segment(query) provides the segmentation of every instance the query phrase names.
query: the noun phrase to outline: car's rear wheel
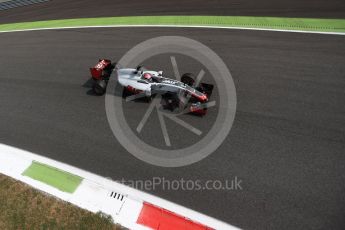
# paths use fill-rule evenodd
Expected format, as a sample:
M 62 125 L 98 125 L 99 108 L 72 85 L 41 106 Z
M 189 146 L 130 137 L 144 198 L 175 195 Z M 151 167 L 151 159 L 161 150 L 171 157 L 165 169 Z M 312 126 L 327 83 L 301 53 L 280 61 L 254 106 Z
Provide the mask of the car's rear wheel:
M 105 80 L 98 80 L 94 83 L 93 88 L 93 92 L 94 90 L 95 94 L 99 95 L 103 95 L 105 93 L 107 84 Z
M 193 86 L 195 82 L 195 76 L 191 73 L 187 73 L 183 74 L 181 78 L 181 82 L 182 82 L 190 86 Z

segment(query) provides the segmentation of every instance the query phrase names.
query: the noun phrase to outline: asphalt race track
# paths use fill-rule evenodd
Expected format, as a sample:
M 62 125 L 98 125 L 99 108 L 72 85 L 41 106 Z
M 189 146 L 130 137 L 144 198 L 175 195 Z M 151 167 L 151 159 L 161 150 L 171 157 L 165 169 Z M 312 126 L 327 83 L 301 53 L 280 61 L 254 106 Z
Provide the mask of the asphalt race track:
M 308 0 L 239 0 L 175 0 L 171 1 L 163 0 L 159 1 L 153 0 L 131 0 L 130 2 L 126 0 L 76 0 L 72 1 L 68 0 L 51 0 L 48 2 L 21 7 L 5 11 L 0 11 L 0 23 L 5 23 L 44 20 L 93 17 L 153 15 L 223 15 L 246 16 L 264 16 L 287 17 L 335 18 L 345 18 L 345 1 L 341 0 Z
M 182 178 L 196 180 L 230 180 L 237 176 L 242 182 L 243 190 L 229 191 L 220 190 L 202 191 L 163 190 L 160 186 L 149 192 L 217 218 L 244 229 L 344 229 L 345 197 L 344 171 L 345 165 L 345 65 L 345 40 L 343 36 L 212 29 L 115 28 L 107 29 L 55 30 L 49 31 L 0 34 L 0 142 L 34 152 L 93 172 L 117 180 L 151 180 L 155 177 L 173 180 Z M 117 61 L 127 51 L 141 41 L 161 35 L 185 36 L 199 41 L 213 49 L 223 60 L 230 70 L 235 83 L 237 95 L 237 110 L 234 124 L 227 138 L 218 150 L 204 160 L 189 166 L 178 168 L 162 168 L 147 164 L 130 155 L 114 138 L 106 118 L 104 98 L 92 95 L 86 85 L 89 76 L 88 67 L 93 66 L 99 57 L 107 57 Z M 310 2 L 297 0 L 289 1 L 282 0 L 238 1 L 219 0 L 207 1 L 202 0 L 180 1 L 173 5 L 170 1 L 139 0 L 127 1 L 53 0 L 45 3 L 0 12 L 0 23 L 87 17 L 146 15 L 227 15 L 328 18 L 345 18 L 345 2 L 341 0 L 324 1 L 320 0 Z M 147 64 L 153 67 L 162 68 L 168 74 L 172 74 L 169 58 L 165 57 Z M 162 135 L 160 129 L 152 129 L 145 137 L 147 142 L 158 143 Z M 215 118 L 213 113 L 201 119 L 188 117 L 196 126 L 201 127 Z M 138 114 L 137 108 L 143 109 L 146 105 L 139 103 L 128 108 L 128 120 L 134 120 Z M 180 127 L 167 123 L 168 129 L 172 137 L 181 134 Z M 198 64 L 186 62 L 181 71 L 198 71 Z M 178 56 L 177 63 L 185 63 Z
M 115 28 L 111 29 L 90 29 L 8 33 L 0 34 L 1 53 L 0 58 L 0 118 L 1 142 L 53 158 L 113 179 L 141 180 L 162 177 L 172 180 L 176 179 L 227 180 L 236 176 L 242 180 L 243 190 L 231 191 L 164 191 L 160 188 L 150 192 L 245 229 L 344 229 L 345 197 L 344 171 L 345 153 L 345 41 L 344 36 L 212 29 Z M 136 44 L 147 39 L 162 35 L 179 35 L 195 39 L 210 47 L 222 58 L 231 71 L 237 91 L 237 112 L 231 132 L 219 149 L 207 158 L 190 166 L 178 168 L 162 168 L 147 164 L 130 155 L 114 138 L 107 121 L 104 105 L 104 97 L 93 96 L 84 85 L 89 76 L 88 68 L 96 63 L 98 57 L 107 57 L 116 60 Z M 161 130 L 152 130 L 150 138 L 161 137 Z M 208 120 L 207 116 L 197 121 L 201 125 Z M 156 65 L 164 65 L 165 59 Z

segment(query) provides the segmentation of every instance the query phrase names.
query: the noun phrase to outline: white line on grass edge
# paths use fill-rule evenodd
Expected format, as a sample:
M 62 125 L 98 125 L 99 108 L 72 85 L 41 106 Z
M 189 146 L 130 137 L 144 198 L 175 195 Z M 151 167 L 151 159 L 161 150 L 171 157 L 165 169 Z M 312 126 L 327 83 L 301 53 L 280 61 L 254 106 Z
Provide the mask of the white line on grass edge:
M 100 26 L 80 26 L 58 27 L 52 27 L 42 28 L 28 29 L 8 30 L 4 30 L 0 31 L 0 33 L 22 32 L 31 31 L 55 30 L 74 29 L 100 28 L 118 28 L 125 27 L 123 28 L 130 27 L 151 27 L 172 28 L 197 28 L 216 29 L 220 29 L 243 30 L 265 31 L 282 32 L 301 33 L 314 34 L 337 35 L 345 35 L 345 32 L 332 32 L 316 31 L 294 30 L 277 29 L 263 28 L 240 27 L 215 26 L 191 25 L 104 25 Z

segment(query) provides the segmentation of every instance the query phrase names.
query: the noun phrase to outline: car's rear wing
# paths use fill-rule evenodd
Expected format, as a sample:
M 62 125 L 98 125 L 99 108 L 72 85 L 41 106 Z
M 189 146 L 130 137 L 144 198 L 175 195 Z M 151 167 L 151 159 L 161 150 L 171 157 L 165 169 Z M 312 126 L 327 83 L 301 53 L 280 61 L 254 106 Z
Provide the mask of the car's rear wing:
M 90 68 L 91 77 L 97 80 L 101 80 L 105 77 L 108 78 L 115 67 L 116 63 L 112 64 L 111 60 L 105 59 L 99 59 L 99 61 L 95 66 Z

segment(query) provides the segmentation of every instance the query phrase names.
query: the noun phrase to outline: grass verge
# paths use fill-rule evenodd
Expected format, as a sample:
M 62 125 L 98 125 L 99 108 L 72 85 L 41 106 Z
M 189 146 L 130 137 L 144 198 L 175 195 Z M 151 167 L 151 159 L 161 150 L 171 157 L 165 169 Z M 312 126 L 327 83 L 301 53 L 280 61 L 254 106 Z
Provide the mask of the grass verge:
M 0 229 L 39 229 L 43 230 L 48 229 L 71 230 L 69 229 L 92 230 L 97 230 L 101 229 L 108 230 L 117 230 L 122 229 L 118 226 L 114 225 L 111 217 L 101 213 L 95 214 L 79 208 L 68 203 L 57 199 L 53 197 L 42 193 L 20 182 L 6 176 L 0 174 Z
M 345 19 L 324 19 L 300 18 L 261 17 L 236 16 L 130 16 L 126 17 L 113 17 L 91 18 L 57 20 L 18 23 L 4 24 L 0 25 L 0 31 L 10 31 L 32 29 L 68 27 L 95 26 L 148 25 L 165 25 L 196 26 L 236 27 L 271 29 L 309 31 L 345 33 Z

